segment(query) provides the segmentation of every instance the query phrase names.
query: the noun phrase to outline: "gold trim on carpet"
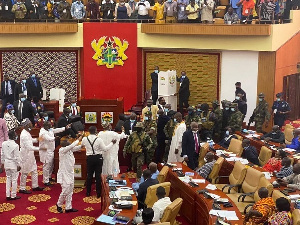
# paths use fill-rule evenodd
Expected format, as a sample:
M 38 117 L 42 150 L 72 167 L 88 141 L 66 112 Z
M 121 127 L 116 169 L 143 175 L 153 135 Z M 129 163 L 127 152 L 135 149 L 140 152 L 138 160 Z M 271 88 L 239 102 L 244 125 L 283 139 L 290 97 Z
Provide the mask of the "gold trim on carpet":
M 31 211 L 37 209 L 37 207 L 35 206 L 29 206 L 31 207 L 27 207 L 26 209 Z
M 57 210 L 57 206 L 55 205 L 52 206 L 47 209 L 49 210 L 47 211 L 58 214 L 59 212 Z M 64 206 L 63 204 L 62 209 L 65 210 L 65 205 Z
M 95 209 L 93 207 L 90 207 L 83 209 L 88 212 L 93 211 Z
M 0 212 L 5 212 L 13 210 L 15 207 L 15 205 L 10 203 L 4 203 L 0 204 Z
M 60 219 L 53 217 L 55 218 L 53 218 L 46 220 L 52 223 L 60 221 L 58 220 Z
M 77 225 L 90 225 L 94 223 L 95 219 L 94 217 L 84 216 L 80 216 L 76 217 L 71 220 L 72 224 Z
M 89 203 L 101 203 L 101 199 L 96 197 L 97 196 L 91 196 L 89 197 L 84 197 L 83 200 L 84 202 Z
M 73 191 L 73 193 L 78 193 L 84 190 L 82 189 L 84 188 L 74 188 Z
M 6 177 L 0 177 L 0 183 L 6 183 Z
M 11 219 L 11 223 L 18 224 L 29 224 L 35 221 L 36 219 L 36 217 L 32 215 L 20 215 L 16 216 Z
M 29 201 L 36 202 L 43 202 L 48 200 L 52 198 L 51 197 L 50 195 L 42 194 L 36 194 L 38 195 L 33 195 L 29 197 L 28 198 Z

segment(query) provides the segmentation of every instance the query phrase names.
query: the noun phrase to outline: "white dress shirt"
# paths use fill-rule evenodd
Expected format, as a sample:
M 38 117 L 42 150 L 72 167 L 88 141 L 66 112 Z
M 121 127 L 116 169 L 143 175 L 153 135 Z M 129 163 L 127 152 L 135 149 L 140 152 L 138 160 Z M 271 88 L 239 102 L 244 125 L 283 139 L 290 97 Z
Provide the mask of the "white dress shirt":
M 152 208 L 154 212 L 154 216 L 152 221 L 155 222 L 159 222 L 162 217 L 165 210 L 167 206 L 171 204 L 173 202 L 171 202 L 169 197 L 165 197 L 161 199 L 160 199 L 156 202 L 154 204 Z
M 7 92 L 6 91 L 6 87 L 9 95 L 10 95 L 14 94 L 12 92 L 11 84 L 10 81 L 5 81 L 5 93 L 4 91 L 5 95 Z
M 105 145 L 102 139 L 97 137 L 96 135 L 92 134 L 87 137 L 84 137 L 82 141 L 82 147 L 83 145 L 86 149 L 86 154 L 87 156 L 92 155 L 94 155 L 91 145 L 92 143 L 94 149 L 95 155 L 100 154 L 102 155 L 104 151 L 106 151 L 110 149 L 113 145 L 112 141 L 109 145 L 105 146 Z M 94 144 L 93 144 L 93 143 L 96 138 L 98 138 L 97 139 Z M 90 141 L 91 143 L 90 145 L 89 141 Z M 88 138 L 89 140 L 88 142 Z
M 10 139 L 8 140 L 3 142 L 2 146 L 1 157 L 1 163 L 3 163 L 5 169 L 12 169 L 17 170 L 17 166 L 20 166 L 21 160 L 20 155 L 19 146 L 14 140 L 10 140 Z
M 150 3 L 147 1 L 143 1 L 145 2 L 139 1 L 141 2 L 138 2 L 136 6 L 136 10 L 138 10 L 138 14 L 141 15 L 148 15 L 148 11 L 150 8 Z M 144 5 L 139 5 L 139 3 L 144 3 Z

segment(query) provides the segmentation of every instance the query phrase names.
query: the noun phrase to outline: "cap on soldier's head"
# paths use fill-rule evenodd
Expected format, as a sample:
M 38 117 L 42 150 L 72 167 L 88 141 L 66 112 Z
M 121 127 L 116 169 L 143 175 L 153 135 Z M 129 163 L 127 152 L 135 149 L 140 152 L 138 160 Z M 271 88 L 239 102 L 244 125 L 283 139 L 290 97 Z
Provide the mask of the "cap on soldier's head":
M 148 111 L 144 114 L 147 116 L 152 116 L 152 112 L 150 111 Z
M 211 103 L 213 104 L 220 105 L 218 100 L 215 100 Z
M 240 86 L 241 84 L 241 82 L 236 82 L 235 84 L 236 86 Z
M 137 122 L 135 126 L 136 128 L 140 127 L 138 128 L 143 128 L 144 127 L 142 122 Z
M 278 93 L 277 92 L 276 97 L 281 98 L 282 97 L 282 93 Z
M 187 111 L 193 111 L 194 109 L 194 107 L 190 106 L 187 108 Z
M 257 96 L 263 98 L 265 97 L 265 94 L 263 93 L 261 93 Z
M 231 103 L 230 108 L 234 108 L 238 107 L 238 104 L 236 103 Z
M 176 114 L 176 111 L 172 110 L 171 109 L 168 113 L 168 116 L 172 116 Z

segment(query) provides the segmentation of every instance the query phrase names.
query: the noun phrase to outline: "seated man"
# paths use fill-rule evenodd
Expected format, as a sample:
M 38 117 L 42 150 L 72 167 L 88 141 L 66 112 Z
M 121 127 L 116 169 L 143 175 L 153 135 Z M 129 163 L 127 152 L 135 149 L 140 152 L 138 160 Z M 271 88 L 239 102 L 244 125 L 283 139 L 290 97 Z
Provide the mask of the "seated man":
M 267 219 L 275 213 L 275 204 L 272 198 L 273 197 L 268 197 L 268 190 L 264 187 L 263 187 L 258 190 L 258 194 L 261 199 L 255 203 L 251 209 L 245 216 L 245 222 L 249 222 L 253 224 L 264 224 L 269 220 Z
M 157 177 L 159 173 L 159 171 L 157 169 L 157 164 L 153 162 L 152 161 L 149 165 L 149 169 L 151 172 L 151 178 L 153 179 L 157 179 Z M 142 184 L 145 180 L 146 179 L 142 176 L 139 183 L 134 183 L 132 184 L 132 188 L 136 191 L 138 191 L 140 184 Z
M 214 158 L 214 154 L 210 152 L 209 151 L 206 155 L 204 160 L 207 162 L 200 168 L 195 172 L 198 172 L 200 176 L 201 176 L 205 179 L 207 179 L 212 170 L 213 166 L 216 161 Z
M 238 139 L 237 136 L 234 135 L 235 131 L 235 129 L 231 127 L 227 127 L 225 134 L 225 136 L 218 144 L 223 147 L 226 148 L 228 148 L 230 144 L 232 138 Z
M 289 188 L 296 189 L 300 190 L 300 163 L 296 163 L 293 167 L 293 174 L 289 175 L 290 176 L 280 179 L 282 178 L 277 179 L 277 181 L 280 185 L 285 186 L 287 186 Z
M 154 212 L 152 208 L 147 208 L 143 210 L 142 215 L 142 222 L 137 224 L 140 225 L 146 225 L 151 224 L 155 224 L 157 223 L 152 221 L 154 216 Z
M 276 173 L 275 172 L 275 176 L 278 178 L 282 178 L 287 177 L 292 174 L 293 174 L 293 167 L 291 165 L 291 159 L 288 157 L 286 157 L 282 159 L 281 163 L 282 167 L 280 171 Z
M 227 12 L 224 16 L 224 23 L 227 24 L 237 24 L 239 22 L 239 18 L 237 14 L 234 11 L 232 7 L 229 7 Z
M 289 145 L 282 144 L 284 148 L 285 147 L 288 148 L 295 149 L 297 153 L 300 152 L 300 129 L 294 129 L 293 132 L 294 138 L 292 139 L 292 143 Z
M 166 192 L 164 187 L 161 186 L 157 188 L 156 194 L 158 198 L 158 201 L 154 203 L 153 207 L 152 208 L 154 212 L 154 217 L 152 221 L 157 222 L 159 222 L 162 217 L 165 210 L 167 206 L 171 204 L 172 203 L 169 197 L 166 197 Z
M 143 176 L 145 180 L 139 187 L 137 199 L 138 201 L 138 208 L 140 209 L 144 208 L 145 204 L 144 203 L 146 198 L 148 186 L 149 187 L 153 185 L 158 184 L 158 180 L 156 179 L 152 179 L 151 176 L 151 171 L 148 169 L 147 169 L 143 171 Z
M 248 139 L 244 139 L 242 142 L 242 146 L 244 150 L 243 149 L 242 157 L 247 159 L 250 162 L 256 165 L 259 165 L 258 155 L 257 151 L 255 147 L 250 145 L 250 140 Z
M 265 140 L 267 142 L 271 141 L 274 142 L 280 143 L 284 143 L 285 139 L 285 136 L 283 132 L 281 132 L 278 125 L 274 125 L 272 129 L 272 132 L 266 134 L 261 137 L 261 140 Z

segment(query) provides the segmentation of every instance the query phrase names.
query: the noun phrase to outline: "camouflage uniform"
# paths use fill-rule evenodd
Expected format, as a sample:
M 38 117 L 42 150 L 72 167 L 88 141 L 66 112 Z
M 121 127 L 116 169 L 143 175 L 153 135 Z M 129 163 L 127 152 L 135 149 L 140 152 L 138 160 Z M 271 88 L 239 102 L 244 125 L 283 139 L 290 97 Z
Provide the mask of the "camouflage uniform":
M 154 156 L 155 150 L 157 146 L 157 124 L 156 122 L 152 120 L 152 113 L 151 111 L 147 111 L 145 114 L 145 116 L 148 116 L 149 120 L 145 120 L 143 123 L 144 127 L 144 131 L 149 135 L 152 141 L 152 146 L 147 152 L 143 152 L 145 153 L 146 162 L 148 166 L 152 161 Z M 151 130 L 155 131 L 151 134 L 149 134 L 150 130 Z
M 202 123 L 202 127 L 207 130 L 212 131 L 212 130 L 214 126 L 214 122 L 209 119 L 210 112 L 208 110 L 207 114 L 206 112 L 202 112 L 201 115 L 200 122 Z
M 192 122 L 199 122 L 200 120 L 200 118 L 196 115 L 198 114 L 194 113 L 191 115 L 186 115 L 184 119 L 186 126 L 187 130 L 190 129 L 191 129 L 190 126 Z
M 131 162 L 134 170 L 136 169 L 137 173 L 137 178 L 141 178 L 142 172 L 142 167 L 144 163 L 144 157 L 143 148 L 147 151 L 152 148 L 152 143 L 151 139 L 147 133 L 143 131 L 139 133 L 138 134 L 135 130 L 129 137 L 125 144 L 123 152 L 130 153 L 132 154 Z M 135 126 L 138 126 L 139 122 L 138 124 Z
M 163 158 L 164 161 L 167 161 L 169 153 L 171 142 L 175 127 L 176 127 L 177 122 L 173 122 L 175 121 L 172 119 L 170 119 L 167 123 L 164 128 L 164 132 L 166 136 L 168 143 L 166 143 L 165 152 Z
M 218 105 L 213 109 L 212 113 L 214 114 L 214 123 L 213 132 L 214 136 L 219 137 L 221 136 L 222 125 L 223 117 L 223 113 L 219 106 L 219 102 L 217 101 L 215 101 L 212 103 Z
M 234 112 L 230 115 L 230 116 L 228 124 L 228 126 L 232 127 L 237 131 L 241 131 L 242 129 L 242 124 L 244 115 L 238 110 Z
M 263 99 L 264 100 L 260 101 L 254 110 L 252 115 L 250 119 L 250 121 L 254 121 L 255 123 L 255 128 L 258 133 L 262 133 L 262 128 L 265 121 L 269 121 L 270 119 L 270 113 L 268 110 L 268 103 Z M 262 93 L 258 96 L 264 97 L 264 94 L 263 96 Z

